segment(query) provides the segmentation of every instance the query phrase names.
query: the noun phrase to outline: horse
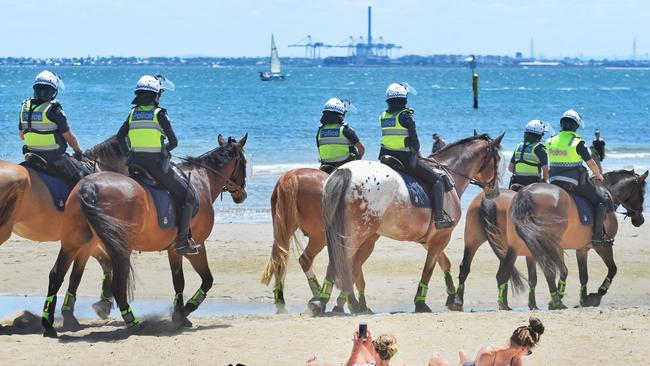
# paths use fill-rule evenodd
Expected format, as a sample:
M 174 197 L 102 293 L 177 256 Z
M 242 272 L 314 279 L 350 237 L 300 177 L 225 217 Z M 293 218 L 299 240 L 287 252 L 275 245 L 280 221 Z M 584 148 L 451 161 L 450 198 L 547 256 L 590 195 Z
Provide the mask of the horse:
M 352 161 L 338 168 L 326 181 L 323 193 L 323 211 L 328 247 L 329 260 L 326 279 L 333 278 L 337 286 L 347 293 L 353 313 L 364 309 L 354 296 L 352 285 L 357 279 L 361 266 L 372 250 L 376 241 L 381 235 L 402 241 L 415 241 L 421 243 L 428 252 L 414 300 L 416 312 L 431 312 L 426 302 L 426 292 L 437 258 L 444 250 L 450 239 L 454 226 L 438 230 L 432 223 L 432 208 L 416 208 L 411 201 L 404 181 L 396 171 L 382 163 L 369 161 Z M 439 152 L 432 163 L 445 168 L 455 181 L 455 188 L 445 193 L 445 210 L 457 223 L 461 216 L 460 197 L 471 181 L 490 190 L 498 187 L 498 167 L 501 157 L 499 149 L 503 134 L 493 140 L 486 133 L 463 139 L 448 145 Z M 324 312 L 326 301 L 321 298 L 313 298 L 309 305 L 314 313 Z M 365 283 L 357 290 L 364 291 Z
M 273 292 L 277 313 L 286 313 L 284 294 L 284 282 L 286 275 L 288 256 L 291 242 L 300 247 L 297 235 L 298 228 L 309 239 L 299 258 L 299 263 L 307 278 L 308 285 L 314 297 L 320 294 L 321 286 L 312 269 L 313 261 L 326 245 L 324 224 L 322 218 L 322 206 L 323 186 L 329 174 L 319 169 L 307 168 L 301 168 L 288 171 L 279 178 L 273 190 L 271 198 L 271 208 L 273 227 L 273 243 L 271 256 L 261 275 L 261 282 L 268 286 L 272 277 L 276 277 Z M 448 257 L 443 252 L 438 258 L 438 262 L 444 273 L 448 295 L 455 294 L 456 290 L 451 273 L 451 264 Z M 344 296 L 338 296 L 334 312 L 342 312 L 345 301 Z M 359 281 L 364 281 L 362 271 Z M 363 298 L 364 294 L 360 292 L 359 297 Z
M 593 247 L 606 264 L 608 271 L 607 275 L 596 293 L 588 293 L 587 285 L 588 279 L 587 256 L 591 246 L 592 226 L 581 224 L 575 201 L 565 190 L 555 185 L 543 183 L 537 183 L 524 188 L 512 198 L 512 203 L 507 209 L 506 217 L 511 217 L 511 221 L 507 223 L 506 243 L 508 252 L 515 252 L 511 255 L 516 257 L 517 253 L 533 257 L 540 265 L 546 278 L 552 299 L 548 306 L 550 310 L 567 309 L 562 302 L 567 271 L 563 256 L 563 250 L 568 249 L 576 250 L 580 282 L 580 306 L 598 306 L 610 287 L 617 270 L 611 245 Z M 612 200 L 613 210 L 606 215 L 604 226 L 607 237 L 612 244 L 618 230 L 618 220 L 614 211 L 621 205 L 628 211 L 624 215 L 631 217 L 632 226 L 639 227 L 644 223 L 643 206 L 648 171 L 640 175 L 628 170 L 618 170 L 603 174 L 604 182 L 595 184 L 607 193 Z M 505 273 L 510 273 L 514 267 L 514 259 L 502 261 Z M 560 271 L 560 283 L 555 284 L 556 271 Z
M 37 241 L 59 241 L 62 237 L 63 212 L 56 209 L 50 192 L 38 173 L 31 168 L 5 161 L 0 161 L 0 245 L 7 241 L 13 233 L 27 239 Z M 114 136 L 82 153 L 85 162 L 95 163 L 96 169 L 126 173 L 126 155 Z M 99 301 L 92 305 L 100 318 L 105 319 L 110 312 L 112 305 L 112 295 L 110 291 L 111 277 L 111 266 L 107 256 L 103 251 L 97 250 L 93 254 L 101 266 L 104 273 L 102 288 Z M 77 271 L 73 271 L 75 275 L 71 276 L 68 293 L 75 294 L 81 278 L 76 276 Z M 62 311 L 65 317 L 74 310 L 74 303 L 63 306 Z M 75 268 L 79 265 L 75 261 Z
M 107 252 L 112 265 L 112 292 L 128 329 L 136 330 L 142 327 L 127 303 L 132 294 L 132 282 L 133 272 L 130 259 L 131 251 L 156 251 L 167 250 L 175 293 L 172 320 L 183 326 L 191 326 L 187 316 L 199 307 L 214 282 L 209 268 L 204 244 L 213 228 L 215 215 L 213 203 L 224 191 L 229 191 L 235 204 L 246 200 L 246 162 L 243 149 L 247 140 L 247 133 L 240 141 L 230 138 L 226 141 L 220 134 L 217 139 L 218 147 L 197 157 L 185 158 L 183 163 L 178 165 L 179 171 L 186 175 L 196 191 L 199 204 L 198 212 L 191 221 L 192 238 L 202 247 L 199 254 L 187 258 L 201 278 L 201 286 L 187 302 L 183 305 L 184 278 L 182 268 L 182 258 L 172 250 L 177 228 L 160 228 L 152 194 L 138 182 L 130 177 L 110 172 L 96 173 L 83 178 L 71 193 L 64 216 L 61 246 L 56 262 L 49 275 L 48 293 L 45 302 L 42 322 L 45 337 L 56 337 L 57 333 L 53 326 L 57 293 L 72 261 L 77 259 L 83 266 L 98 244 Z

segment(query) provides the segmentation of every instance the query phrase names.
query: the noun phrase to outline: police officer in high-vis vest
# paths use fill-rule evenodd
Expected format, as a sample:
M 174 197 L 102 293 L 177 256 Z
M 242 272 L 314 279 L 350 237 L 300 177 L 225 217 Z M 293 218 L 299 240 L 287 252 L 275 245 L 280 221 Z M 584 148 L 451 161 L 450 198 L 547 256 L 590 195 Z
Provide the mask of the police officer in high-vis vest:
M 518 144 L 513 153 L 508 169 L 513 175 L 510 181 L 510 188 L 514 183 L 523 186 L 535 183 L 548 181 L 549 175 L 548 158 L 545 146 L 540 142 L 544 134 L 548 128 L 544 123 L 539 120 L 532 120 L 525 126 L 524 141 Z
M 387 110 L 382 113 L 379 119 L 382 132 L 382 137 L 379 158 L 388 155 L 397 158 L 409 172 L 431 186 L 430 194 L 433 202 L 433 215 L 436 228 L 441 229 L 453 226 L 454 220 L 443 210 L 444 184 L 440 176 L 422 161 L 420 151 L 420 145 L 413 116 L 414 110 L 406 106 L 408 94 L 413 90 L 405 83 L 393 83 L 387 89 L 385 95 Z
M 177 146 L 178 142 L 165 109 L 159 106 L 159 102 L 162 92 L 171 87 L 163 87 L 163 83 L 168 81 L 161 76 L 144 75 L 138 80 L 135 91 L 134 105 L 127 119 L 117 133 L 117 140 L 126 145 L 129 151 L 127 164 L 132 165 L 134 164 L 144 169 L 159 183 L 167 189 L 174 199 L 177 208 L 178 228 L 175 244 L 175 252 L 181 255 L 193 255 L 199 253 L 199 247 L 191 238 L 190 225 L 193 208 L 192 204 L 188 198 L 188 186 L 185 180 L 169 167 L 170 152 Z M 168 143 L 163 143 L 166 138 Z
M 68 124 L 66 116 L 61 105 L 55 98 L 59 90 L 63 88 L 63 82 L 55 73 L 48 71 L 43 71 L 36 76 L 33 87 L 34 97 L 22 102 L 19 120 L 19 136 L 24 142 L 23 152 L 28 160 L 30 155 L 36 155 L 46 162 L 49 169 L 54 171 L 70 184 L 75 184 L 82 176 L 91 172 L 76 160 L 65 154 L 68 143 L 74 149 L 75 158 L 81 159 L 82 151 L 76 138 Z
M 583 160 L 591 170 L 596 180 L 603 182 L 603 177 L 599 168 L 593 160 L 583 139 L 577 134 L 576 129 L 585 126 L 581 117 L 575 110 L 567 110 L 560 119 L 561 131 L 546 141 L 546 147 L 549 155 L 550 173 L 550 182 L 578 194 L 586 199 L 596 208 L 593 229 L 592 244 L 597 245 L 605 244 L 603 233 L 603 223 L 606 212 L 608 200 L 606 195 L 599 190 L 589 181 L 587 172 L 583 164 Z
M 365 152 L 365 148 L 358 137 L 355 131 L 344 122 L 344 118 L 349 106 L 349 102 L 336 98 L 331 98 L 325 103 L 320 121 L 321 125 L 318 130 L 316 137 L 316 141 L 319 153 L 319 159 L 321 163 L 321 170 L 328 172 L 350 161 L 355 160 L 362 159 Z

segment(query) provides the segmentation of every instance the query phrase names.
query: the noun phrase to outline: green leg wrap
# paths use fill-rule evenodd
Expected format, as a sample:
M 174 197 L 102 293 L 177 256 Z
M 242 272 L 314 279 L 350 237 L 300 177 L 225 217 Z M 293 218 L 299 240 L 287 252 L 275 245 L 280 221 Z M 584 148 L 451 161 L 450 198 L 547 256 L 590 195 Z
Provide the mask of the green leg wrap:
M 415 297 L 415 302 L 425 302 L 428 289 L 428 285 L 420 281 L 418 285 L 418 290 Z
M 504 304 L 505 296 L 508 287 L 508 283 L 507 282 L 499 285 L 498 286 L 498 303 L 500 304 Z
M 176 293 L 174 297 L 173 304 L 174 309 L 178 308 L 183 306 L 184 301 L 183 300 L 183 294 L 181 293 Z
M 76 297 L 72 294 L 70 292 L 66 292 L 61 310 L 63 312 L 71 312 L 74 310 L 74 306 L 76 301 Z
M 54 315 L 56 304 L 57 298 L 56 294 L 51 296 L 47 296 L 46 299 L 42 315 L 42 319 L 47 322 L 50 326 L 53 324 L 54 319 Z
M 452 275 L 450 271 L 444 273 L 444 275 L 446 286 L 446 290 L 448 295 L 452 295 L 456 293 L 456 289 L 454 284 Z
M 563 296 L 564 298 L 566 286 L 566 281 L 561 279 L 559 279 L 558 286 L 558 294 L 562 300 Z
M 188 301 L 187 303 L 193 305 L 194 307 L 198 307 L 205 299 L 206 298 L 206 294 L 200 287 L 195 293 Z
M 321 288 L 321 287 L 316 277 L 314 276 L 315 277 L 308 278 L 308 283 L 311 290 L 313 296 L 318 296 L 320 292 Z
M 601 295 L 605 295 L 611 285 L 612 281 L 613 280 L 608 277 L 607 276 L 601 285 L 598 290 L 598 293 Z
M 111 300 L 112 298 L 111 286 L 112 284 L 112 274 L 110 273 L 105 273 L 103 277 L 102 290 L 100 294 L 100 298 L 106 300 Z
M 130 305 L 127 310 L 121 311 L 121 313 L 122 317 L 128 328 L 131 328 L 139 324 L 138 320 L 133 313 L 131 307 L 130 309 Z
M 559 306 L 561 303 L 561 299 L 559 295 L 559 291 L 553 291 L 555 292 L 550 292 L 551 300 L 551 304 L 554 306 Z
M 322 288 L 319 295 L 319 299 L 325 301 L 329 301 L 331 294 L 333 283 L 326 278 L 323 283 Z
M 283 284 L 280 282 L 275 285 L 273 292 L 274 294 L 274 304 L 284 304 L 283 291 Z

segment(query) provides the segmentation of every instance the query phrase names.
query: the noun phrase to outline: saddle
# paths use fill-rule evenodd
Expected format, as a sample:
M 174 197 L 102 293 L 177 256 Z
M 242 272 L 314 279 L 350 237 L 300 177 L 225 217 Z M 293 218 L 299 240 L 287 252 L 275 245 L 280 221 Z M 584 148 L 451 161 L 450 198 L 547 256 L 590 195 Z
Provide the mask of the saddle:
M 335 166 L 328 164 L 323 164 L 318 168 L 322 171 L 328 174 L 328 175 L 332 173 L 336 168 Z
M 28 168 L 36 172 L 46 186 L 53 200 L 53 204 L 57 210 L 63 212 L 65 208 L 66 201 L 74 185 L 68 182 L 61 177 L 52 173 L 48 168 L 48 164 L 41 157 L 35 156 L 38 158 L 28 157 L 26 161 L 20 163 L 21 166 Z
M 178 221 L 176 204 L 170 193 L 143 168 L 135 164 L 129 164 L 129 176 L 150 192 L 156 208 L 159 226 L 162 228 L 169 228 L 176 227 Z M 199 210 L 198 199 L 198 194 L 195 188 L 188 181 L 186 175 L 180 174 L 180 175 L 188 185 L 188 201 L 193 205 L 192 217 L 196 216 Z

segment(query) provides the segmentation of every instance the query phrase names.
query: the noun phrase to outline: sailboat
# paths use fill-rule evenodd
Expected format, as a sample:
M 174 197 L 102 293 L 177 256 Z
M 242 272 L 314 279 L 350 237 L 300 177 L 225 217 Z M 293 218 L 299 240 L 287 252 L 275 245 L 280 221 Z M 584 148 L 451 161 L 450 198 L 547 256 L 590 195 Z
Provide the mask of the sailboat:
M 281 73 L 281 65 L 280 60 L 274 38 L 272 33 L 271 42 L 271 54 L 270 71 L 266 71 L 260 72 L 260 79 L 263 81 L 269 81 L 284 80 L 286 76 Z

